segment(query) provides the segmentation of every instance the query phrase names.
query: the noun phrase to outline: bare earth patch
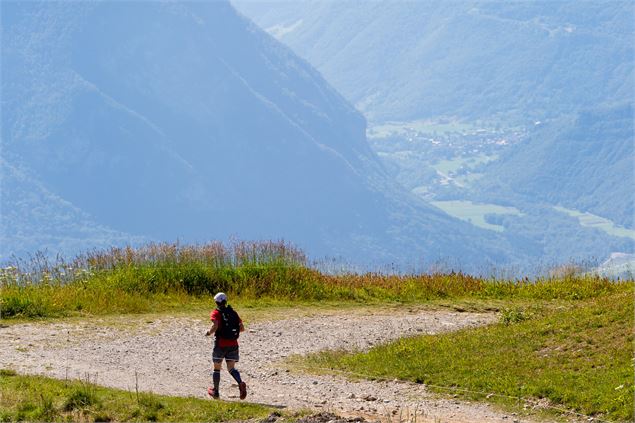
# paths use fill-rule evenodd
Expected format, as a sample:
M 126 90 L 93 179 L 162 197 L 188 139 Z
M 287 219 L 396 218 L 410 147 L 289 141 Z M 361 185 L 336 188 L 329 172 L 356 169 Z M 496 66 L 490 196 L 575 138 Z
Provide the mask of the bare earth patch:
M 328 313 L 320 317 L 297 317 L 271 321 L 261 320 L 249 325 L 241 338 L 241 362 L 238 367 L 249 387 L 248 401 L 297 409 L 308 409 L 329 411 L 346 416 L 362 416 L 375 420 L 403 419 L 417 412 L 417 421 L 511 422 L 515 419 L 484 404 L 436 398 L 421 385 L 394 381 L 385 382 L 353 381 L 338 376 L 305 374 L 298 370 L 287 370 L 284 359 L 295 354 L 305 354 L 326 349 L 364 349 L 400 337 L 418 334 L 431 334 L 490 323 L 496 319 L 495 315 L 441 311 L 404 310 L 397 312 L 378 309 L 374 313 L 367 310 L 352 310 L 345 313 Z M 89 378 L 102 385 L 134 391 L 136 382 L 140 390 L 170 395 L 204 397 L 210 383 L 211 339 L 203 336 L 209 325 L 202 319 L 162 316 L 153 320 L 130 316 L 124 326 L 103 325 L 97 318 L 78 322 L 34 323 L 13 325 L 0 329 L 0 368 L 12 368 L 21 373 L 41 374 L 59 378 Z M 238 388 L 225 370 L 221 382 L 221 398 L 238 401 Z M 397 361 L 400 357 L 387 357 Z

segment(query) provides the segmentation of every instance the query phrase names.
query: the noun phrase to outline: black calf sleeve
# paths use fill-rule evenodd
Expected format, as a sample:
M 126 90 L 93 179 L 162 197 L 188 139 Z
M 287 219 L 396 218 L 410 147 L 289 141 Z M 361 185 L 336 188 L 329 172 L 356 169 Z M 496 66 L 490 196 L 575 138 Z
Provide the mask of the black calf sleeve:
M 242 382 L 241 377 L 239 372 L 236 368 L 232 368 L 229 372 L 231 375 L 236 381 L 236 382 L 240 384 Z

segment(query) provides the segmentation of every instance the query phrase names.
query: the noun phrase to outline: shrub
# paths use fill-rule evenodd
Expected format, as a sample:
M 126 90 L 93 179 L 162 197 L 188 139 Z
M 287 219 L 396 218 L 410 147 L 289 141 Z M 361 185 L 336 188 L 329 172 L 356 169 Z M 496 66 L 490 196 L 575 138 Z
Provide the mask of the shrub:
M 0 307 L 0 317 L 4 318 L 11 317 L 20 316 L 33 318 L 34 317 L 42 317 L 48 314 L 44 302 L 39 298 L 31 298 L 30 296 L 17 294 L 11 295 L 3 298 Z
M 155 396 L 143 393 L 140 393 L 138 402 L 140 406 L 143 406 L 146 410 L 146 412 L 156 412 L 164 408 L 164 404 L 155 397 Z
M 0 369 L 0 376 L 3 377 L 12 377 L 17 375 L 17 373 L 15 370 L 9 369 Z
M 35 415 L 36 419 L 49 422 L 54 420 L 58 413 L 54 406 L 52 398 L 48 395 L 40 394 L 40 404 L 36 411 Z
M 509 309 L 505 309 L 501 310 L 500 321 L 503 324 L 507 326 L 527 320 L 530 316 L 524 310 L 517 308 L 513 308 Z
M 85 408 L 95 404 L 97 402 L 97 398 L 94 392 L 87 386 L 82 386 L 82 387 L 75 389 L 68 397 L 64 405 L 64 410 L 67 411 L 72 411 L 72 410 Z

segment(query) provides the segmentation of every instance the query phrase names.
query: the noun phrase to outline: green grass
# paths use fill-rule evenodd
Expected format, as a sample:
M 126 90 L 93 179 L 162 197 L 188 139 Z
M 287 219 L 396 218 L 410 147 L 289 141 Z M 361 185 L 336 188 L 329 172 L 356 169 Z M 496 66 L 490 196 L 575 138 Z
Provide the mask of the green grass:
M 81 318 L 85 316 L 109 316 L 127 321 L 126 314 L 152 315 L 208 312 L 215 291 L 228 292 L 233 304 L 239 305 L 247 318 L 256 318 L 264 308 L 269 316 L 289 317 L 288 311 L 308 306 L 305 311 L 344 312 L 352 307 L 443 307 L 461 311 L 500 311 L 500 324 L 441 335 L 406 339 L 360 354 L 325 353 L 308 358 L 310 366 L 352 372 L 372 378 L 399 378 L 434 385 L 471 390 L 496 395 L 456 393 L 481 400 L 515 403 L 497 395 L 537 399 L 589 415 L 625 420 L 633 418 L 633 280 L 614 281 L 594 275 L 577 275 L 572 272 L 532 281 L 484 279 L 460 273 L 396 275 L 370 273 L 362 274 L 328 275 L 308 267 L 302 253 L 283 244 L 240 244 L 229 248 L 220 245 L 182 246 L 171 244 L 150 245 L 136 249 L 117 249 L 80 256 L 71 262 L 24 267 L 14 266 L 0 272 L 0 311 L 3 322 L 55 318 Z M 148 404 L 164 404 L 152 411 L 135 397 L 136 414 L 118 414 L 111 390 L 79 388 L 71 383 L 29 379 L 0 372 L 4 415 L 29 420 L 78 413 L 77 408 L 88 409 L 93 417 L 107 409 L 103 417 L 133 420 L 172 419 L 163 413 L 187 399 L 148 399 Z M 47 397 L 28 390 L 39 383 L 47 383 Z M 174 420 L 202 420 L 208 417 L 193 414 Z
M 632 291 L 583 300 L 546 312 L 534 313 L 521 309 L 503 310 L 500 323 L 491 326 L 439 335 L 408 338 L 373 349 L 365 353 L 324 352 L 298 360 L 317 371 L 332 369 L 370 378 L 398 378 L 414 382 L 459 389 L 436 389 L 443 393 L 456 393 L 464 397 L 501 403 L 509 407 L 516 407 L 518 394 L 523 397 L 588 415 L 623 421 L 633 421 L 634 374 L 633 347 L 634 303 Z M 476 391 L 482 394 L 469 393 L 462 390 Z
M 444 122 L 440 122 L 428 120 L 413 120 L 415 121 L 397 122 L 386 122 L 378 125 L 371 126 L 367 131 L 367 135 L 372 138 L 381 138 L 393 135 L 406 135 L 412 131 L 431 134 L 436 132 L 439 133 L 456 133 L 466 131 L 473 131 L 479 128 L 473 124 L 460 122 L 455 120 Z
M 586 212 L 585 213 L 570 209 L 558 206 L 552 207 L 557 211 L 561 212 L 573 217 L 577 218 L 581 226 L 597 228 L 612 236 L 625 237 L 635 240 L 635 230 L 622 227 L 609 220 L 599 216 Z
M 418 303 L 445 300 L 462 301 L 468 299 L 483 301 L 509 300 L 516 302 L 584 299 L 632 289 L 633 281 L 616 282 L 593 275 L 575 275 L 531 281 L 481 279 L 460 273 L 403 275 L 363 274 L 329 275 L 307 267 L 302 254 L 282 244 L 240 244 L 229 252 L 217 244 L 184 247 L 170 244 L 151 245 L 137 249 L 118 249 L 82 256 L 70 263 L 42 266 L 28 272 L 17 267 L 5 268 L 0 277 L 0 317 L 4 319 L 26 319 L 94 315 L 169 312 L 205 309 L 212 303 L 212 295 L 220 290 L 229 293 L 233 302 L 290 304 L 324 302 L 367 304 L 391 302 L 398 303 Z
M 498 159 L 498 155 L 489 156 L 482 153 L 472 156 L 463 156 L 455 157 L 450 160 L 441 160 L 432 166 L 439 172 L 443 174 L 448 175 L 455 173 L 462 167 L 473 168 L 481 164 L 487 163 Z
M 0 369 L 0 422 L 18 421 L 101 422 L 116 421 L 121 422 L 162 421 L 185 422 L 246 420 L 266 417 L 273 409 L 249 403 L 239 403 L 157 395 L 149 393 L 139 393 L 101 387 L 82 381 L 64 381 L 37 376 L 28 376 L 18 375 L 13 371 Z
M 470 223 L 476 226 L 500 232 L 505 231 L 503 226 L 489 223 L 485 220 L 485 216 L 489 214 L 507 214 L 519 216 L 523 215 L 519 210 L 513 207 L 506 207 L 493 204 L 477 204 L 470 201 L 456 200 L 450 201 L 432 201 L 431 203 L 448 214 Z

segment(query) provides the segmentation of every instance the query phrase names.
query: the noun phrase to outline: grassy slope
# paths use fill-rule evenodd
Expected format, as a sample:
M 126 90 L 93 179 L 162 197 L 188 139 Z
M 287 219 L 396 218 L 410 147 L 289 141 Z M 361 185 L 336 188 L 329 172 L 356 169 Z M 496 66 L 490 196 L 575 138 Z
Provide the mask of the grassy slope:
M 516 397 L 520 389 L 523 397 L 548 400 L 551 405 L 560 405 L 588 415 L 601 415 L 607 418 L 629 421 L 633 420 L 633 323 L 633 292 L 622 293 L 591 299 L 526 319 L 527 315 L 508 313 L 506 321 L 492 326 L 446 334 L 405 339 L 374 349 L 367 353 L 345 354 L 338 352 L 327 352 L 309 357 L 306 362 L 317 368 L 332 368 L 376 378 L 399 378 L 420 383 L 478 391 L 486 394 L 463 394 L 471 398 L 514 404 L 515 400 L 485 395 L 491 393 Z M 386 357 L 400 357 L 397 361 Z
M 265 417 L 274 410 L 262 406 L 246 403 L 237 403 L 189 398 L 170 397 L 146 393 L 137 393 L 102 387 L 82 381 L 63 381 L 37 376 L 21 376 L 7 370 L 0 370 L 0 421 L 79 421 L 83 422 L 102 421 L 170 421 L 178 422 L 221 421 L 242 420 Z
M 78 316 L 109 316 L 152 313 L 208 313 L 214 292 L 224 291 L 245 310 L 245 317 L 256 317 L 264 307 L 284 317 L 295 306 L 343 309 L 377 304 L 397 306 L 449 307 L 460 310 L 500 310 L 507 324 L 443 335 L 404 340 L 361 355 L 345 356 L 324 354 L 311 359 L 314 364 L 355 371 L 371 377 L 399 377 L 415 381 L 515 396 L 524 384 L 523 395 L 540 398 L 591 414 L 602 414 L 619 419 L 632 417 L 633 373 L 631 349 L 633 320 L 633 281 L 614 282 L 594 276 L 565 276 L 534 281 L 490 280 L 459 274 L 407 275 L 352 274 L 332 276 L 307 268 L 294 252 L 282 245 L 271 255 L 271 243 L 243 252 L 217 252 L 218 246 L 186 247 L 154 244 L 139 250 L 125 249 L 92 255 L 79 262 L 87 266 L 45 267 L 35 277 L 12 269 L 0 274 L 2 322 Z M 401 360 L 384 360 L 392 356 L 405 357 Z

